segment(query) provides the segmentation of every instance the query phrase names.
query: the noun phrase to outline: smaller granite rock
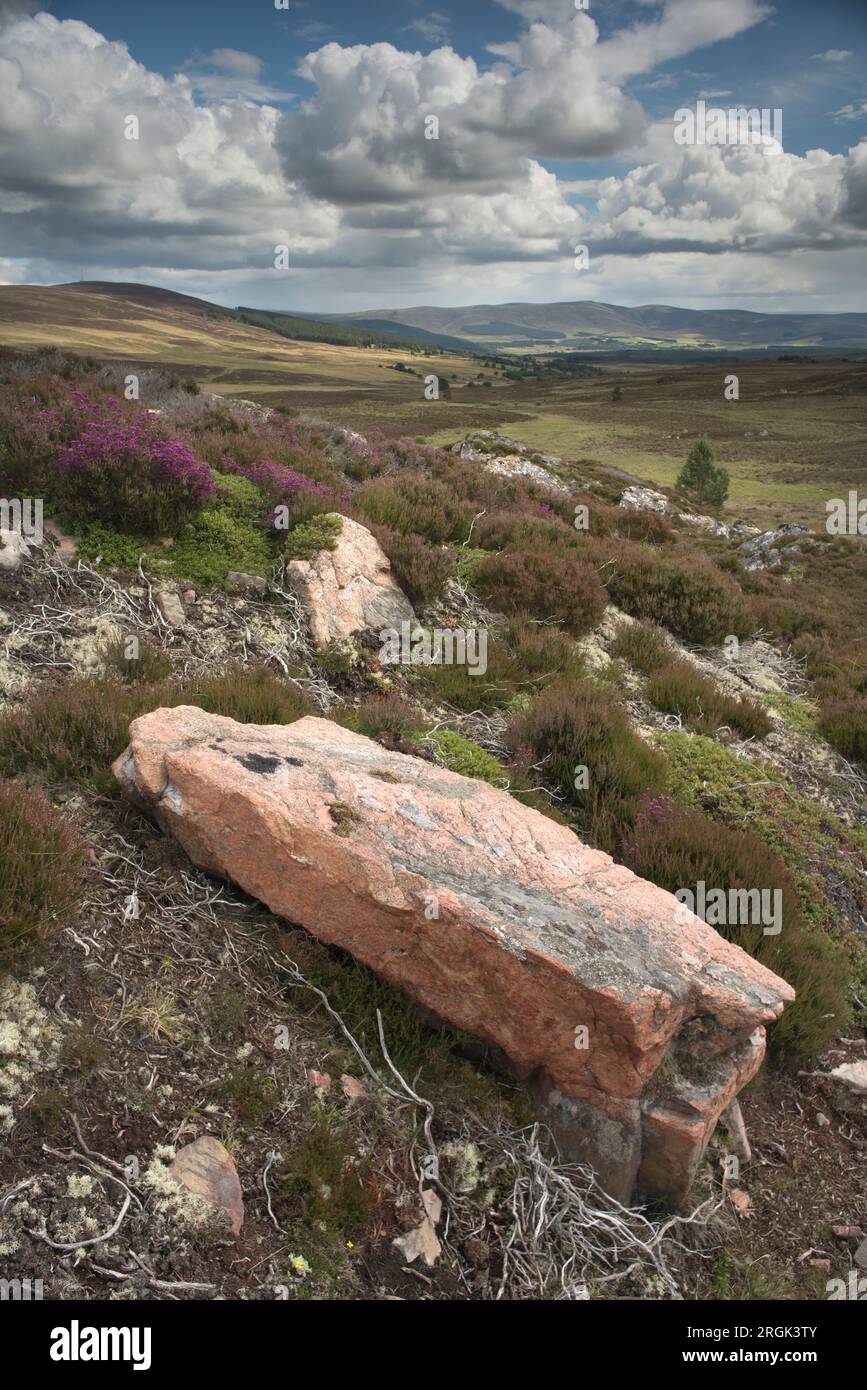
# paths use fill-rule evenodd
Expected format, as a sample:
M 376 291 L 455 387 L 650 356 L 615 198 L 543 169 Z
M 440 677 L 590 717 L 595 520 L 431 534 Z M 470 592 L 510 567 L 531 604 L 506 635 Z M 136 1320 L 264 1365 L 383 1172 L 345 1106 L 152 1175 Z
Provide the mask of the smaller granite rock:
M 156 598 L 157 605 L 162 616 L 167 625 L 174 628 L 181 628 L 185 626 L 186 617 L 182 602 L 176 592 L 166 589 L 157 590 Z
M 728 525 L 707 515 L 700 514 L 678 513 L 677 520 L 683 524 L 720 538 L 729 539 L 730 531 Z
M 498 476 L 513 477 L 525 477 L 547 489 L 562 495 L 569 495 L 571 490 L 563 481 L 556 477 L 546 468 L 519 455 L 504 455 L 493 458 L 485 464 L 485 470 Z
M 320 651 L 333 643 L 343 644 L 355 634 L 364 630 L 400 629 L 402 622 L 415 623 L 415 614 L 411 604 L 394 579 L 388 558 L 371 532 L 354 520 L 334 513 L 342 525 L 333 550 L 323 549 L 310 560 L 292 560 L 287 567 L 287 578 L 306 607 L 313 642 Z
M 262 593 L 266 592 L 268 588 L 267 580 L 261 577 L 248 574 L 244 572 L 228 571 L 226 581 L 230 587 L 243 591 L 252 591 Z
M 857 1095 L 867 1096 L 867 1061 L 861 1060 L 857 1062 L 843 1064 L 833 1069 L 829 1075 L 842 1082 Z
M 234 1162 L 225 1147 L 213 1136 L 205 1135 L 180 1149 L 170 1167 L 171 1176 L 195 1195 L 223 1209 L 228 1215 L 232 1232 L 236 1235 L 240 1232 L 244 1218 L 244 1208 L 241 1188 Z
M 17 570 L 24 559 L 29 558 L 31 549 L 19 531 L 0 529 L 0 570 L 11 572 Z

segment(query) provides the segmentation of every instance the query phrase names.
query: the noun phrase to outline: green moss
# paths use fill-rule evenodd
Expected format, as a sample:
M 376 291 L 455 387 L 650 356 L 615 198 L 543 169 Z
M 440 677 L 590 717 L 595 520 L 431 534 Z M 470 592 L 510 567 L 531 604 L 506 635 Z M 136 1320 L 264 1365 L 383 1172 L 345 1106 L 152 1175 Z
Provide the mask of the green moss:
M 788 727 L 805 736 L 812 737 L 817 734 L 817 714 L 814 708 L 804 701 L 783 692 L 771 692 L 764 695 L 765 703 L 781 715 Z
M 458 557 L 452 569 L 452 577 L 466 588 L 473 589 L 475 582 L 476 572 L 479 566 L 488 556 L 490 552 L 484 549 L 471 547 L 464 547 L 458 553 Z
M 431 748 L 440 762 L 449 769 L 464 776 L 478 779 L 502 787 L 508 780 L 508 773 L 502 764 L 482 747 L 455 731 L 442 729 L 427 733 L 421 732 L 413 736 L 413 741 Z
M 151 542 L 141 536 L 123 534 L 100 522 L 90 522 L 75 528 L 80 556 L 91 561 L 101 559 L 105 564 L 132 571 L 137 569 L 141 557 L 144 569 L 170 574 L 203 586 L 223 587 L 230 569 L 267 577 L 272 565 L 273 551 L 265 532 L 257 526 L 255 519 L 261 499 L 260 490 L 246 479 L 222 475 L 219 504 L 204 509 L 184 529 L 172 546 L 154 549 Z
M 218 505 L 245 518 L 255 515 L 257 509 L 264 511 L 266 506 L 265 496 L 261 488 L 251 480 L 239 475 L 212 470 L 212 476 L 217 486 Z
M 167 562 L 177 576 L 205 586 L 223 587 L 230 570 L 266 577 L 271 569 L 272 553 L 268 539 L 251 520 L 239 515 L 235 502 L 203 510 L 176 541 L 167 556 Z
M 342 527 L 342 517 L 324 513 L 315 515 L 300 523 L 288 533 L 285 543 L 285 555 L 288 560 L 311 560 L 323 550 L 334 550 Z
M 152 553 L 148 549 L 150 543 L 145 537 L 120 534 L 111 527 L 100 522 L 75 524 L 74 531 L 78 545 L 78 553 L 83 559 L 94 561 L 100 559 L 104 564 L 126 570 L 135 571 L 138 567 L 140 557 L 144 556 L 144 568 L 148 567 Z

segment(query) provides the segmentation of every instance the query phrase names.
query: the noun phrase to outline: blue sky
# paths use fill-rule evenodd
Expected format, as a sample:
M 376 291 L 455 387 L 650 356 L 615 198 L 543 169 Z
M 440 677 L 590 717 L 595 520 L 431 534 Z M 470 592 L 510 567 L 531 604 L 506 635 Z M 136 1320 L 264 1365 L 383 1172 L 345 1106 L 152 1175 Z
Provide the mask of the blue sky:
M 594 0 L 579 14 L 573 0 L 484 0 L 291 2 L 287 11 L 261 0 L 116 5 L 105 0 L 57 0 L 43 13 L 26 0 L 0 0 L 0 280 L 48 283 L 75 277 L 148 280 L 224 302 L 319 309 L 581 298 L 771 309 L 867 309 L 867 4 L 862 0 L 778 0 Z M 673 112 L 702 98 L 714 106 L 781 107 L 783 148 L 680 150 L 672 141 Z M 128 114 L 140 119 L 140 138 L 124 142 L 119 130 Z M 442 128 L 437 142 L 423 140 L 423 119 L 435 112 Z M 590 264 L 579 276 L 573 261 L 578 243 L 589 248 Z M 288 246 L 289 269 L 274 273 L 275 246 Z

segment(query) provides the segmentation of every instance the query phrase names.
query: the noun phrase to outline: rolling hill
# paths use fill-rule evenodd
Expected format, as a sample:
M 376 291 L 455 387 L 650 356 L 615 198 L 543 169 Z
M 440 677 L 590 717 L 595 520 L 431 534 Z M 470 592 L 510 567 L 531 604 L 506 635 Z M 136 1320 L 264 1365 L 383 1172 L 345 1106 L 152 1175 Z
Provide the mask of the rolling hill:
M 0 286 L 0 321 L 21 307 L 27 320 L 37 319 L 46 309 L 50 312 L 61 306 L 63 314 L 71 321 L 101 321 L 108 313 L 113 317 L 118 303 L 139 306 L 153 322 L 166 314 L 192 314 L 227 323 L 234 321 L 271 332 L 288 339 L 360 347 L 406 348 L 408 339 L 420 347 L 442 346 L 467 351 L 467 342 L 428 331 L 380 321 L 345 323 L 341 320 L 320 321 L 315 316 L 243 306 L 228 308 L 203 299 L 160 287 L 128 282 L 80 281 L 51 287 L 25 286 Z
M 198 298 L 154 286 L 113 282 L 79 282 L 60 286 L 0 285 L 0 345 L 15 349 L 51 346 L 97 357 L 156 363 L 194 375 L 213 389 L 225 392 L 293 392 L 301 387 L 309 395 L 325 392 L 378 393 L 397 384 L 384 373 L 412 353 L 418 366 L 427 360 L 454 379 L 455 371 L 474 372 L 476 364 L 467 354 L 469 346 L 461 344 L 460 355 L 439 345 L 435 335 L 425 332 L 375 330 L 264 310 L 226 308 Z

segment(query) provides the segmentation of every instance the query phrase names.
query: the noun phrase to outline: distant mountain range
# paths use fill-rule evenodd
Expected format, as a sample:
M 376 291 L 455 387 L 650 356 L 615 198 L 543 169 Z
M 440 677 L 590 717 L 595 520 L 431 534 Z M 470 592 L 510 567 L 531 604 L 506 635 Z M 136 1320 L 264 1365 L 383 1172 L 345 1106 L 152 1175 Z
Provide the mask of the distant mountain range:
M 317 314 L 322 321 L 374 323 L 395 331 L 398 326 L 461 338 L 489 348 L 532 344 L 542 350 L 573 350 L 610 344 L 622 347 L 802 347 L 842 348 L 848 346 L 867 347 L 867 313 L 824 314 L 770 314 L 743 310 L 685 309 L 667 305 L 645 305 L 632 308 L 592 300 L 545 304 L 524 303 L 488 304 L 457 307 L 422 306 L 397 309 L 375 309 L 345 314 Z
M 17 338 L 6 336 L 5 341 L 23 341 L 24 324 L 29 336 L 38 325 L 64 324 L 107 329 L 122 318 L 139 332 L 150 326 L 165 334 L 177 318 L 207 320 L 211 325 L 240 326 L 288 339 L 360 347 L 442 349 L 460 352 L 605 353 L 673 354 L 718 351 L 760 353 L 765 349 L 826 354 L 851 350 L 867 351 L 867 313 L 827 314 L 771 314 L 740 310 L 694 310 L 665 305 L 628 307 L 586 300 L 551 304 L 515 303 L 453 307 L 421 306 L 412 308 L 320 313 L 247 307 L 229 308 L 161 287 L 121 282 L 87 281 L 58 286 L 0 286 L 0 323 L 19 325 Z M 135 308 L 145 315 L 136 321 Z

